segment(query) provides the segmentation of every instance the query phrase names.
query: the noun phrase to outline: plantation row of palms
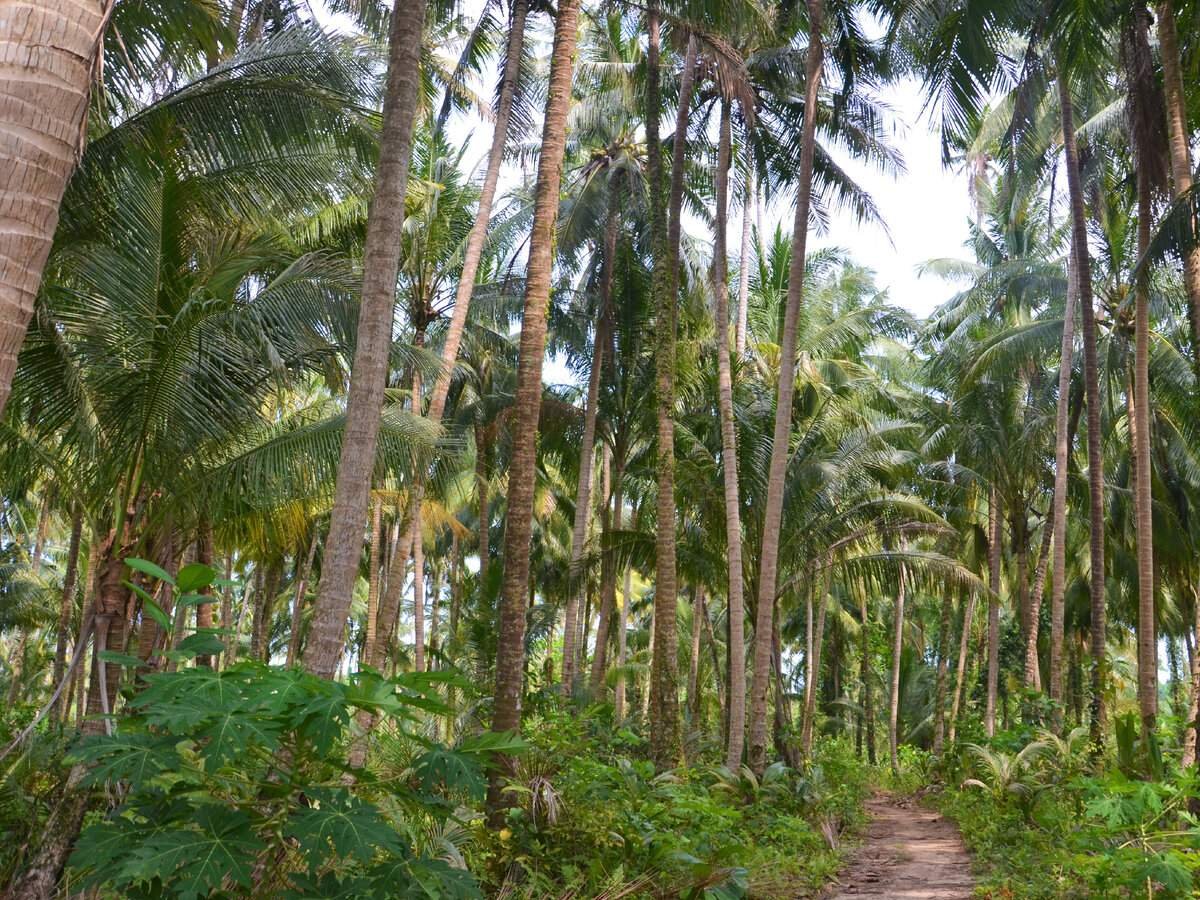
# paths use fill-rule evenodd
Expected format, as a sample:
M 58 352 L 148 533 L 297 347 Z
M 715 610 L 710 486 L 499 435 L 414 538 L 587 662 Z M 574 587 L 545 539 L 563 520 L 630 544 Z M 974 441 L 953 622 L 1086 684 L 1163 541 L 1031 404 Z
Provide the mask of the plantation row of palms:
M 740 0 L 563 1 L 328 3 L 346 27 L 329 34 L 302 3 L 122 1 L 30 5 L 4 41 L 34 51 L 0 69 L 0 143 L 11 170 L 0 187 L 0 307 L 2 683 L 8 700 L 0 811 L 38 834 L 2 862 L 15 897 L 51 896 L 91 804 L 85 760 L 35 790 L 27 765 L 55 734 L 114 738 L 163 676 L 194 667 L 237 675 L 255 661 L 357 685 L 360 672 L 428 676 L 440 699 L 420 717 L 431 741 L 522 731 L 529 710 L 603 708 L 638 734 L 658 771 L 708 760 L 761 778 L 775 760 L 804 771 L 821 736 L 850 735 L 867 758 L 993 734 L 1022 719 L 1058 732 L 1085 723 L 1100 755 L 1116 714 L 1136 708 L 1144 744 L 1175 749 L 1183 769 L 1195 765 L 1200 684 L 1199 503 L 1200 241 L 1192 176 L 1200 6 L 1191 3 Z M 880 90 L 898 79 L 919 80 L 948 165 L 969 172 L 975 213 L 963 259 L 926 261 L 954 295 L 922 322 L 876 285 L 869 261 L 807 243 L 837 213 L 879 223 L 875 202 L 838 161 L 850 157 L 904 178 L 903 148 Z M 348 767 L 387 769 L 394 735 L 365 700 L 346 741 Z M 499 745 L 486 808 L 498 831 L 526 773 L 515 745 Z M 478 168 L 464 122 L 491 141 Z M 567 384 L 548 384 L 547 358 L 571 371 Z

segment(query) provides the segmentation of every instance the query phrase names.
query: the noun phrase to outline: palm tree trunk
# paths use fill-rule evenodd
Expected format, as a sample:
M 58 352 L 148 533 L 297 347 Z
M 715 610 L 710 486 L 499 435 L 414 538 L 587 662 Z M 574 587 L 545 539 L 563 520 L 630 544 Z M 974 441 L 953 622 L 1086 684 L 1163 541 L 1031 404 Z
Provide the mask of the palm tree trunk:
M 623 670 L 627 660 L 627 640 L 628 618 L 632 584 L 632 569 L 627 564 L 624 570 L 622 599 L 617 618 L 617 653 L 616 666 L 620 672 L 614 690 L 614 718 L 618 723 L 624 720 L 626 712 L 626 679 Z M 619 506 L 616 518 L 620 517 Z
M 413 614 L 414 636 L 414 666 L 416 672 L 424 672 L 426 668 L 425 647 L 425 602 L 426 598 L 424 545 L 420 505 L 414 511 L 415 518 L 411 527 L 413 532 L 412 547 L 413 573 Z
M 326 679 L 334 676 L 344 651 L 346 623 L 360 559 L 388 368 L 406 188 L 418 94 L 419 68 L 426 0 L 409 0 L 405 14 L 392 17 L 379 158 L 374 197 L 371 204 L 363 263 L 364 276 L 356 346 L 332 514 L 310 635 L 303 661 L 307 670 Z
M 872 670 L 870 644 L 869 612 L 866 587 L 860 583 L 860 614 L 861 620 L 860 651 L 860 677 L 863 700 L 863 717 L 865 725 L 868 764 L 876 765 L 874 698 L 872 688 Z
M 1175 197 L 1179 197 L 1191 188 L 1193 181 L 1187 117 L 1187 108 L 1174 6 L 1174 0 L 1160 0 L 1157 4 L 1157 28 L 1160 48 L 1172 179 Z M 1184 284 L 1188 299 L 1188 313 L 1194 359 L 1200 368 L 1200 247 L 1195 247 L 1183 255 L 1184 269 Z
M 1040 663 L 1038 655 L 1040 616 L 1047 572 L 1052 551 L 1053 531 L 1053 497 L 1052 499 L 1050 520 L 1043 525 L 1042 540 L 1035 568 L 1029 606 L 1029 627 L 1025 636 L 1025 648 L 1023 672 L 1024 685 L 1034 691 L 1041 688 Z
M 746 181 L 741 220 L 741 232 L 739 270 L 738 306 L 735 333 L 735 351 L 739 357 L 744 356 L 747 342 L 751 239 L 751 210 L 756 201 L 756 194 L 749 139 L 747 140 L 746 151 Z M 728 172 L 728 164 L 724 169 Z
M 899 581 L 896 598 L 893 627 L 893 638 L 889 704 L 889 742 L 891 765 L 894 772 L 899 770 L 898 750 L 899 740 L 899 732 L 900 682 L 904 624 L 904 612 L 906 597 L 906 567 L 901 563 L 899 574 Z
M 615 555 L 610 550 L 606 549 L 601 588 L 602 597 L 595 649 L 590 675 L 590 692 L 594 700 L 600 698 L 607 666 L 609 645 L 613 619 L 616 609 L 616 587 L 617 571 Z M 603 544 L 607 548 L 612 538 L 610 533 L 621 528 L 623 493 L 623 462 L 618 461 L 613 474 L 611 497 L 611 511 L 605 515 L 602 526 L 604 531 Z
M 1133 395 L 1130 399 L 1131 418 L 1138 597 L 1137 642 L 1138 678 L 1138 698 L 1144 736 L 1152 735 L 1156 729 L 1157 705 L 1157 630 L 1156 626 L 1152 510 L 1152 461 L 1150 453 L 1152 424 L 1149 391 L 1150 322 L 1148 273 L 1143 272 L 1135 286 Z M 1143 99 L 1158 88 L 1153 83 L 1152 60 L 1148 34 L 1150 13 L 1143 5 L 1135 4 L 1131 34 L 1132 43 L 1128 56 L 1132 135 L 1137 189 L 1137 247 L 1141 259 L 1149 248 L 1153 211 L 1151 168 L 1153 162 L 1145 147 L 1148 129 L 1160 127 L 1158 121 L 1151 121 L 1152 112 Z
M 1051 516 L 1053 558 L 1051 572 L 1051 630 L 1048 689 L 1051 700 L 1061 704 L 1063 699 L 1062 662 L 1065 608 L 1066 570 L 1066 504 L 1067 480 L 1072 432 L 1070 413 L 1070 385 L 1074 346 L 1075 299 L 1078 292 L 1073 275 L 1069 283 L 1064 319 L 1056 416 L 1055 472 Z M 1062 718 L 1056 713 L 1056 721 Z
M 953 607 L 953 598 L 950 591 L 945 591 L 943 596 L 939 632 L 935 689 L 933 751 L 934 755 L 940 757 L 944 748 L 945 731 L 946 695 L 951 626 Z
M 109 6 L 99 0 L 83 0 L 79 2 L 14 4 L 7 9 L 0 56 L 0 170 L 0 265 L 0 413 L 7 403 L 20 350 L 56 230 L 62 198 L 84 144 L 89 97 Z
M 804 298 L 807 233 L 812 187 L 816 116 L 806 114 L 803 121 L 797 203 L 792 239 L 792 249 L 780 360 L 778 391 L 763 521 L 750 717 L 750 767 L 760 774 L 766 767 L 766 706 L 770 656 L 770 641 L 777 583 L 777 570 L 787 461 L 789 453 L 799 317 Z M 817 109 L 824 54 L 822 35 L 824 0 L 807 0 L 809 12 L 809 42 L 806 64 L 805 111 Z M 812 724 L 806 720 L 805 726 L 810 732 Z
M 442 352 L 442 368 L 431 394 L 427 416 L 435 422 L 441 422 L 446 402 L 486 238 L 506 145 L 518 80 L 529 0 L 512 0 L 510 22 L 503 73 L 501 79 L 491 146 L 477 204 L 475 219 L 464 249 L 462 268 L 457 286 L 455 303 Z
M 373 655 L 368 657 L 367 664 L 382 671 L 384 662 L 393 651 L 408 562 L 412 544 L 412 534 L 406 517 L 412 513 L 412 504 L 405 504 L 404 512 L 396 531 L 398 541 L 393 550 L 380 605 L 377 616 L 377 639 L 374 646 Z M 397 505 L 396 514 L 401 517 L 401 510 Z
M 1091 612 L 1090 635 L 1090 728 L 1092 745 L 1098 748 L 1102 745 L 1105 722 L 1103 690 L 1106 679 L 1106 611 L 1104 541 L 1104 490 L 1098 350 L 1089 253 L 1087 243 L 1087 223 L 1069 80 L 1062 58 L 1058 62 L 1058 88 L 1064 148 L 1064 167 L 1067 178 L 1071 217 L 1072 243 L 1072 266 L 1081 316 L 1088 452 L 1090 544 L 1090 590 Z
M 364 660 L 374 659 L 376 644 L 378 639 L 377 624 L 382 572 L 382 500 L 376 497 L 372 506 L 372 518 L 371 537 L 369 549 L 368 596 L 366 616 L 365 643 L 363 656 Z M 289 646 L 289 664 L 294 655 L 291 645 L 298 634 L 298 628 L 292 631 L 293 640 Z M 293 627 L 296 623 L 296 612 L 299 608 L 299 603 L 293 603 Z M 297 578 L 298 584 L 304 579 Z
M 657 483 L 656 570 L 654 610 L 655 632 L 650 685 L 650 752 L 659 767 L 671 767 L 677 763 L 680 751 L 676 620 L 677 600 L 674 426 L 676 345 L 680 237 L 688 119 L 695 80 L 698 48 L 695 36 L 689 38 L 681 77 L 675 126 L 668 210 L 669 214 L 665 255 L 656 254 L 655 283 L 657 288 L 656 407 L 657 431 L 656 466 Z M 648 121 L 658 118 L 658 61 L 656 48 L 653 61 L 647 57 L 654 85 L 653 99 L 648 89 Z M 652 12 L 652 39 L 656 43 L 658 21 L 656 12 Z
M 1197 760 L 1197 745 L 1200 734 L 1200 647 L 1190 644 L 1192 651 L 1190 655 L 1190 692 L 1188 712 L 1184 732 L 1180 766 L 1185 770 L 1195 765 Z M 1193 587 L 1193 633 L 1197 641 L 1200 641 L 1200 592 Z
M 66 655 L 68 635 L 75 607 L 75 596 L 77 584 L 78 565 L 83 523 L 82 512 L 77 504 L 73 514 L 71 532 L 61 595 L 56 647 L 53 669 L 52 682 L 54 686 L 60 685 L 66 671 Z M 64 696 L 69 702 L 69 694 L 64 692 Z
M 728 175 L 731 153 L 730 103 L 725 99 L 721 108 L 716 177 L 716 210 L 712 273 L 717 337 L 718 395 L 722 442 L 722 462 L 728 577 L 729 653 L 734 660 L 745 658 L 745 621 L 738 457 L 733 404 L 729 333 L 728 283 L 726 257 L 726 242 L 728 195 Z M 746 686 L 744 666 L 729 666 L 728 743 L 726 749 L 726 765 L 735 772 L 741 764 L 744 743 Z M 743 212 L 743 268 L 747 261 L 749 208 L 747 196 L 747 205 Z M 739 302 L 740 355 L 744 348 L 743 296 Z M 745 290 L 748 275 L 743 271 L 741 290 Z
M 234 625 L 232 611 L 232 590 L 233 556 L 232 551 L 226 556 L 224 570 L 224 579 L 225 583 L 222 587 L 220 622 L 222 629 L 226 631 L 225 639 L 226 647 L 221 656 L 221 668 L 227 667 L 231 660 L 232 647 L 238 638 Z
M 977 599 L 976 591 L 972 591 L 969 596 L 963 618 L 956 672 L 956 681 L 947 733 L 947 740 L 953 745 L 956 738 L 956 728 L 962 702 L 965 681 L 970 634 L 975 614 Z
M 817 611 L 815 629 L 809 616 L 811 650 L 809 654 L 805 699 L 805 708 L 801 739 L 803 757 L 808 760 L 811 756 L 816 706 L 821 668 L 821 660 L 827 609 L 826 597 L 829 587 L 827 573 L 820 584 L 817 600 Z
M 686 690 L 686 707 L 689 713 L 691 730 L 701 731 L 700 719 L 699 664 L 703 619 L 705 615 L 705 594 L 703 586 L 697 585 L 693 592 L 692 624 L 688 678 Z
M 1001 520 L 998 491 L 994 485 L 990 488 L 988 506 L 988 522 L 989 528 L 988 545 L 989 596 L 987 624 L 987 692 L 984 721 L 985 733 L 989 738 L 995 734 L 996 707 L 999 678 L 1000 585 L 1001 571 Z
M 297 581 L 293 599 L 291 625 L 286 663 L 289 668 L 293 666 L 300 655 L 301 637 L 304 603 L 319 541 L 319 530 L 314 523 L 312 534 L 302 570 Z M 372 553 L 376 552 L 378 542 L 372 546 Z
M 487 438 L 487 429 L 483 426 L 475 426 L 476 460 L 475 465 L 478 523 L 479 581 L 481 585 L 486 585 L 490 551 L 490 512 L 489 491 L 490 475 L 488 459 L 490 448 Z
M 546 319 L 551 285 L 555 233 L 579 14 L 579 0 L 560 0 L 556 21 L 530 237 L 524 309 L 521 330 L 507 511 L 504 540 L 504 565 L 499 620 L 492 730 L 498 732 L 519 731 L 521 722 L 521 699 L 525 665 L 524 647 L 535 483 L 538 422 L 542 396 L 542 373 L 547 327 Z M 495 777 L 489 790 L 488 807 L 494 814 L 502 807 L 501 782 Z M 505 774 L 512 773 L 512 759 L 503 759 L 499 768 Z
M 576 666 L 586 647 L 586 641 L 576 644 L 587 587 L 583 563 L 590 512 L 595 450 L 595 436 L 604 350 L 607 340 L 609 316 L 603 289 L 594 336 L 593 356 L 584 409 L 584 427 L 580 446 L 579 471 L 568 572 L 569 597 L 565 617 L 562 666 L 562 691 L 569 696 L 572 692 L 577 674 Z M 612 266 L 608 234 L 612 235 L 611 251 L 615 253 L 616 225 L 615 208 L 610 210 L 605 230 L 604 249 L 606 255 L 602 263 L 602 283 L 606 282 L 611 291 Z
M 197 562 L 211 568 L 214 560 L 214 542 L 212 524 L 208 517 L 201 518 L 197 543 Z M 199 603 L 195 608 L 197 632 L 213 628 L 213 606 L 211 602 Z M 210 668 L 215 668 L 216 658 L 211 655 L 201 655 L 196 657 L 196 664 Z M 201 593 L 206 596 L 212 596 L 212 586 L 206 586 Z

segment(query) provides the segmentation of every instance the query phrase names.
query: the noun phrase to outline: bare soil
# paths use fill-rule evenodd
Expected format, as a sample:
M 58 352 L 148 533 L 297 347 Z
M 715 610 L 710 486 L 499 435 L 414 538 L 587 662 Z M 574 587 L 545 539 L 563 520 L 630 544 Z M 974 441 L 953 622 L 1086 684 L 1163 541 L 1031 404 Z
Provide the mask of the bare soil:
M 970 869 L 971 861 L 955 825 L 939 813 L 893 797 L 879 796 L 866 804 L 872 819 L 863 844 L 853 856 L 848 868 L 841 873 L 836 884 L 823 896 L 831 900 L 859 900 L 863 898 L 888 898 L 892 900 L 970 900 L 975 884 Z

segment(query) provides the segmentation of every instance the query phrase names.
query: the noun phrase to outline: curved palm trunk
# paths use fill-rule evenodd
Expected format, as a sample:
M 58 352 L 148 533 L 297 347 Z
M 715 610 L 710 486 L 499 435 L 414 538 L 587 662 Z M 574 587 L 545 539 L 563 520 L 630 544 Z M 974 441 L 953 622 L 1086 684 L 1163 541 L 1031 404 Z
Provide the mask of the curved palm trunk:
M 738 456 L 732 394 L 732 377 L 729 341 L 729 318 L 726 255 L 726 240 L 728 197 L 728 174 L 731 152 L 730 104 L 728 100 L 722 103 L 716 176 L 716 213 L 712 273 L 717 336 L 718 396 L 722 442 L 722 460 L 728 577 L 729 654 L 734 661 L 745 658 L 745 618 L 743 588 L 742 535 L 738 473 Z M 746 686 L 744 665 L 730 665 L 729 670 L 727 767 L 736 771 L 741 764 L 744 743 Z M 744 293 L 748 278 L 745 268 L 747 258 L 749 205 L 744 209 L 742 297 L 739 306 L 740 354 L 744 346 Z
M 961 707 L 965 681 L 970 635 L 977 602 L 977 593 L 973 590 L 968 598 L 967 605 L 963 618 L 956 672 L 956 681 L 947 733 L 947 739 L 951 744 L 955 743 L 957 722 Z
M 678 635 L 676 625 L 677 599 L 674 428 L 676 342 L 680 235 L 688 117 L 695 80 L 698 45 L 693 35 L 688 42 L 681 78 L 668 203 L 669 214 L 665 254 L 656 254 L 655 279 L 657 289 L 656 408 L 657 430 L 656 467 L 657 482 L 656 569 L 654 612 L 655 629 L 649 693 L 651 756 L 661 768 L 677 764 L 680 750 L 677 656 Z M 648 123 L 657 117 L 659 107 L 657 102 L 658 60 L 647 58 L 655 86 L 653 99 L 648 89 Z M 653 33 L 657 33 L 657 14 L 653 14 Z
M 814 629 L 810 608 L 809 621 L 809 648 L 806 683 L 804 716 L 801 735 L 802 755 L 807 760 L 811 755 L 817 697 L 820 689 L 819 684 L 824 633 L 827 614 L 827 605 L 826 598 L 829 588 L 827 573 L 820 584 L 817 605 L 816 623 Z
M 799 316 L 804 299 L 807 232 L 812 188 L 816 117 L 808 112 L 816 109 L 822 73 L 824 47 L 822 36 L 824 0 L 808 0 L 810 28 L 806 67 L 805 110 L 801 138 L 801 152 L 796 213 L 793 228 L 792 249 L 780 360 L 779 381 L 763 523 L 754 650 L 754 669 L 751 691 L 749 763 L 752 769 L 759 774 L 765 769 L 767 740 L 766 713 L 772 627 L 777 585 L 777 571 L 786 471 L 789 454 Z M 811 722 L 806 719 L 805 728 L 811 732 Z
M 0 413 L 8 400 L 17 360 L 56 229 L 62 198 L 84 143 L 86 116 L 94 70 L 106 20 L 106 4 L 100 0 L 82 0 L 70 3 L 39 2 L 9 5 L 0 45 L 0 191 L 0 337 Z
M 894 613 L 892 657 L 889 703 L 889 744 L 891 765 L 894 772 L 899 770 L 898 749 L 899 741 L 898 734 L 900 698 L 900 683 L 904 622 L 904 612 L 906 597 L 906 567 L 901 563 L 899 574 L 899 580 Z
M 987 689 L 984 722 L 986 735 L 991 738 L 995 732 L 996 706 L 999 677 L 999 632 L 1000 606 L 999 599 L 1001 572 L 1001 519 L 997 489 L 992 485 L 989 494 L 989 527 L 988 554 L 989 588 L 987 627 Z
M 1069 81 L 1062 59 L 1058 63 L 1058 88 L 1064 148 L 1064 167 L 1067 178 L 1071 220 L 1071 243 L 1072 265 L 1081 317 L 1084 369 L 1088 464 L 1090 540 L 1090 594 L 1091 612 L 1090 635 L 1090 731 L 1093 745 L 1098 748 L 1102 745 L 1105 719 L 1103 688 L 1106 678 L 1106 622 L 1103 471 L 1098 351 L 1089 254 L 1087 243 L 1087 222 Z
M 1072 429 L 1070 425 L 1070 382 L 1073 356 L 1075 303 L 1077 291 L 1073 277 L 1069 285 L 1064 320 L 1056 417 L 1056 438 L 1054 492 L 1052 503 L 1052 545 L 1053 559 L 1051 569 L 1051 629 L 1048 690 L 1050 698 L 1060 704 L 1063 699 L 1062 663 L 1065 607 L 1066 571 L 1066 504 L 1067 480 Z
M 320 677 L 333 678 L 343 654 L 347 616 L 360 559 L 385 389 L 394 314 L 395 291 L 414 118 L 416 114 L 425 0 L 410 0 L 405 15 L 393 16 L 389 41 L 389 59 L 375 190 L 369 214 L 363 265 L 364 275 L 355 354 L 331 520 L 311 629 L 303 660 L 306 669 Z
M 561 0 L 558 8 L 537 177 L 521 333 L 507 511 L 504 539 L 504 565 L 500 611 L 492 730 L 498 732 L 518 731 L 521 723 L 521 697 L 524 673 L 524 648 L 536 466 L 536 446 L 542 389 L 542 372 L 547 326 L 546 319 L 551 283 L 554 242 L 579 14 L 579 0 Z M 489 790 L 488 807 L 495 813 L 502 805 L 501 782 L 494 778 Z M 512 770 L 512 760 L 504 759 L 499 767 L 509 774 Z
M 442 368 L 431 394 L 427 416 L 439 423 L 443 416 L 452 376 L 485 243 L 510 125 L 520 66 L 529 0 L 513 0 L 504 67 L 499 93 L 492 139 L 474 221 L 464 251 L 462 269 L 458 283 L 454 308 L 442 352 Z
M 1053 496 L 1049 522 L 1043 525 L 1042 541 L 1037 558 L 1029 604 L 1028 627 L 1025 636 L 1025 647 L 1023 671 L 1023 683 L 1030 689 L 1037 690 L 1041 688 L 1040 663 L 1038 652 L 1041 609 L 1049 563 L 1052 551 L 1053 531 L 1052 523 L 1053 509 Z M 1067 425 L 1064 421 L 1063 425 L 1064 431 Z

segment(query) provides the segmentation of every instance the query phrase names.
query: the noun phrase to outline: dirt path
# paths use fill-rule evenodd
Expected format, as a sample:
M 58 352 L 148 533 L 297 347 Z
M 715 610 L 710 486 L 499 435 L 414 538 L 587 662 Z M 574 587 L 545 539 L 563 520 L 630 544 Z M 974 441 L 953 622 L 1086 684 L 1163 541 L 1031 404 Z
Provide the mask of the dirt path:
M 856 900 L 860 898 L 888 898 L 892 900 L 970 900 L 975 882 L 970 873 L 970 858 L 963 845 L 956 827 L 939 813 L 887 797 L 877 797 L 866 805 L 872 818 L 864 843 L 854 855 L 848 868 L 840 875 L 837 885 L 825 896 L 831 900 Z

